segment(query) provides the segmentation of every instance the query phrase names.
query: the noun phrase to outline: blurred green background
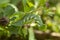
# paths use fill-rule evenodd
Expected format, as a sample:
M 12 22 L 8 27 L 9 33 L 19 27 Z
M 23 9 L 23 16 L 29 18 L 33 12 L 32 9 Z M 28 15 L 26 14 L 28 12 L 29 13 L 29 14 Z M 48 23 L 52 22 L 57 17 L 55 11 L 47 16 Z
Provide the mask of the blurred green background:
M 60 4 L 60 0 L 0 0 L 0 40 L 60 40 Z M 59 33 L 57 35 L 59 35 L 59 37 L 57 36 L 55 37 L 56 33 L 53 38 L 52 36 L 54 35 L 51 36 L 51 33 L 54 33 L 52 32 L 57 33 Z

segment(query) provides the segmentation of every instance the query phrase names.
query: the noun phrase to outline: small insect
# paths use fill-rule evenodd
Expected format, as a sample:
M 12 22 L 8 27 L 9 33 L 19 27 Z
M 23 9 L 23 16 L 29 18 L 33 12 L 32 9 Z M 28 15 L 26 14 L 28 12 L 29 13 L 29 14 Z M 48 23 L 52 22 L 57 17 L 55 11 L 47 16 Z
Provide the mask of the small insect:
M 1 17 L 3 18 L 0 18 L 0 26 L 7 26 L 9 23 L 9 19 L 5 17 Z

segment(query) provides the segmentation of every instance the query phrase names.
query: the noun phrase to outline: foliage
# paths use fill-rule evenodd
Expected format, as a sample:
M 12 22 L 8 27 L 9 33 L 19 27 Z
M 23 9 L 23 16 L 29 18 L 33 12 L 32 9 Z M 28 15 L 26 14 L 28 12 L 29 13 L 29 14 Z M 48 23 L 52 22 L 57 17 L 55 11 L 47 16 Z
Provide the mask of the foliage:
M 3 19 L 3 20 L 0 20 L 0 35 L 2 36 L 2 35 L 7 35 L 9 38 L 12 34 L 15 34 L 15 35 L 21 35 L 24 39 L 23 40 L 27 40 L 27 37 L 26 36 L 28 35 L 28 40 L 35 40 L 35 35 L 34 35 L 34 31 L 32 31 L 36 29 L 36 30 L 40 30 L 45 32 L 46 30 L 49 30 L 53 32 L 60 32 L 60 27 L 59 26 L 60 26 L 60 18 L 59 18 L 60 17 L 60 3 L 59 3 L 59 0 L 57 1 L 56 0 L 53 0 L 53 1 L 51 0 L 51 1 L 50 0 L 0 0 L 0 19 L 4 18 L 8 20 L 5 20 Z M 3 24 L 2 26 L 1 24 Z M 5 24 L 7 24 L 6 26 Z M 8 22 L 7 21 L 8 21 Z M 3 23 L 2 22 L 3 22 Z M 7 23 L 6 22 L 7 22 Z

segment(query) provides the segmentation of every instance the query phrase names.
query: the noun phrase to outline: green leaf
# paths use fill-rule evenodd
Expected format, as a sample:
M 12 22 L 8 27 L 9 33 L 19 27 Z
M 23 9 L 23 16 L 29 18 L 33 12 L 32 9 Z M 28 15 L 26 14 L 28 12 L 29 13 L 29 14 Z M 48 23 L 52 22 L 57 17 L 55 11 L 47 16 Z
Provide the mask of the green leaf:
M 24 37 L 26 37 L 26 36 L 28 32 L 27 33 L 27 28 L 23 28 L 22 31 Z
M 9 0 L 0 0 L 0 7 L 4 7 L 8 5 L 7 4 L 11 1 Z
M 8 17 L 12 15 L 15 11 L 12 7 L 8 6 L 7 6 L 4 11 L 6 17 L 7 16 Z
M 58 3 L 56 7 L 57 11 L 56 9 L 58 15 L 60 15 L 60 3 L 59 4 Z
M 28 0 L 27 1 L 27 3 L 29 7 L 33 7 L 35 5 L 33 3 Z
M 27 24 L 25 23 L 33 19 L 34 21 L 35 19 L 36 23 L 38 23 L 39 26 L 42 26 L 43 24 L 41 18 L 37 15 L 29 13 L 27 14 L 20 20 L 14 23 L 13 25 L 18 26 L 24 26 L 22 25 Z
M 4 16 L 4 11 L 1 7 L 0 10 L 0 18 Z
M 10 0 L 0 0 L 0 4 L 2 4 L 10 2 Z
M 10 23 L 11 21 L 10 25 L 18 21 L 19 20 L 20 20 L 24 17 L 25 13 L 21 12 L 17 12 L 13 14 L 10 18 Z
M 24 11 L 26 13 L 32 11 L 34 8 L 32 3 L 30 2 L 27 1 L 29 0 L 22 0 Z
M 12 26 L 14 25 L 8 27 L 8 29 L 9 33 L 10 31 L 10 34 L 18 34 L 19 27 L 17 26 Z
M 26 4 L 26 0 L 22 0 L 23 5 L 25 8 Z
M 28 29 L 29 33 L 29 40 L 35 40 L 34 32 L 32 27 L 31 27 Z
M 10 3 L 12 3 L 12 4 L 16 5 L 22 0 L 11 0 Z
M 33 7 L 37 8 L 40 0 L 35 0 L 34 3 L 35 1 L 35 6 Z
M 55 32 L 59 32 L 59 27 L 56 25 L 55 24 L 52 28 L 53 31 Z
M 42 26 L 43 24 L 43 23 L 40 16 L 38 15 L 37 14 L 34 18 L 38 25 Z
M 47 0 L 39 0 L 39 5 L 44 6 L 44 4 L 45 4 Z
M 18 11 L 17 7 L 12 4 L 8 4 L 8 5 L 4 10 L 4 14 L 6 17 L 10 17 L 11 16 L 16 12 L 18 12 Z
M 22 0 L 23 8 L 24 8 L 24 12 L 25 12 L 26 2 L 26 0 Z
M 46 31 L 47 30 L 47 26 L 45 25 L 44 25 L 40 27 L 37 28 L 42 31 Z

